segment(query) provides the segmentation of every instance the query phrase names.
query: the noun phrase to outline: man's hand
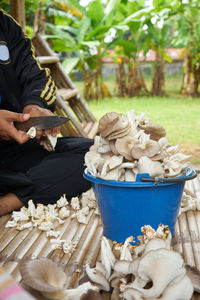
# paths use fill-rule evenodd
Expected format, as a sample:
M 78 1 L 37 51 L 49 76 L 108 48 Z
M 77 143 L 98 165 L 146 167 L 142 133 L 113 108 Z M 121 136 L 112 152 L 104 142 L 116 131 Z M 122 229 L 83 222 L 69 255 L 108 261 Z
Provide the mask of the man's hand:
M 29 113 L 31 117 L 42 116 L 44 116 L 55 115 L 49 110 L 36 105 L 26 105 L 23 110 L 23 113 Z M 46 130 L 45 131 L 46 134 L 50 134 L 54 137 L 56 137 L 60 132 L 60 130 L 61 126 Z M 41 138 L 43 131 L 41 130 L 37 130 L 36 138 L 39 139 Z
M 28 141 L 30 137 L 24 132 L 16 129 L 14 125 L 15 120 L 16 121 L 19 122 L 23 122 L 28 120 L 30 118 L 30 114 L 22 114 L 9 111 L 5 110 L 0 110 L 0 139 L 5 140 L 15 140 L 20 144 L 22 144 Z

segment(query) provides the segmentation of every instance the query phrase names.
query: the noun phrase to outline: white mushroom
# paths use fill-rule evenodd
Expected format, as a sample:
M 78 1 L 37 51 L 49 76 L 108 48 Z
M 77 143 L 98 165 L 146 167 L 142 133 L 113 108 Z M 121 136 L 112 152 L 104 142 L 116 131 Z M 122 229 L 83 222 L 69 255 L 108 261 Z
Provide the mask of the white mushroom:
M 140 129 L 145 130 L 143 131 L 147 134 L 150 134 L 150 138 L 153 140 L 158 141 L 158 140 L 166 135 L 166 131 L 165 130 L 161 125 L 157 124 L 149 124 L 149 123 L 147 124 L 140 122 L 139 127 Z
M 115 143 L 115 147 L 118 153 L 125 157 L 127 160 L 132 161 L 133 159 L 132 152 L 131 152 L 136 142 L 136 139 L 133 137 L 128 135 L 126 136 L 121 138 L 117 138 Z
M 65 206 L 69 204 L 66 198 L 66 197 L 65 193 L 64 195 L 60 197 L 60 199 L 56 202 L 58 203 L 56 203 L 58 208 L 60 208 Z
M 95 152 L 97 151 L 88 151 L 85 155 L 85 164 L 88 168 L 89 172 L 94 176 L 96 176 L 97 172 L 97 169 L 100 162 L 104 160 L 104 158 L 100 155 L 102 154 Z
M 155 298 L 160 296 L 164 290 L 169 284 L 174 282 L 177 278 L 181 279 L 185 274 L 185 270 L 182 265 L 184 264 L 183 259 L 179 253 L 177 252 L 166 249 L 159 249 L 155 251 L 150 251 L 141 258 L 138 268 L 138 275 L 142 280 L 152 281 L 153 285 L 150 289 L 147 289 L 135 287 L 144 297 Z
M 123 293 L 123 299 L 128 300 L 142 300 L 144 299 L 138 291 L 132 288 L 128 287 L 127 289 L 126 287 Z
M 51 152 L 51 151 L 55 151 L 55 149 L 57 142 L 57 137 L 54 137 L 50 134 L 43 133 L 43 134 L 39 140 L 38 141 L 41 146 L 43 146 L 44 149 Z
M 193 292 L 194 289 L 192 284 L 189 278 L 185 275 L 181 280 L 173 284 L 167 286 L 163 293 L 161 297 L 159 297 L 159 300 L 187 300 L 191 299 Z
M 129 122 L 126 116 L 112 112 L 113 113 L 108 113 L 103 116 L 99 121 L 99 131 L 102 137 L 108 139 L 108 140 L 117 138 L 114 136 L 117 135 L 119 133 L 126 135 L 130 128 Z
M 86 273 L 92 282 L 96 284 L 100 289 L 100 290 L 109 291 L 110 289 L 109 283 L 105 276 L 98 270 L 94 268 L 90 268 L 89 266 L 86 266 Z
M 36 135 L 37 131 L 35 127 L 30 127 L 28 131 L 25 133 L 32 139 L 36 137 Z
M 70 204 L 73 209 L 75 210 L 79 210 L 80 209 L 80 205 L 79 198 L 77 197 L 72 197 L 71 200 Z
M 62 207 L 59 211 L 59 217 L 62 219 L 69 217 L 70 214 L 70 210 L 65 207 Z
M 59 268 L 57 264 L 51 260 L 46 258 L 42 258 L 38 259 L 30 260 L 23 261 L 20 265 L 20 271 L 23 279 L 26 284 L 34 289 L 42 292 L 46 292 L 53 293 L 60 292 L 64 287 L 65 283 L 67 279 L 66 274 L 61 270 L 63 269 Z
M 156 249 L 166 248 L 166 241 L 160 238 L 155 238 L 150 240 L 149 240 L 147 244 L 146 245 L 144 252 L 144 255 L 148 252 L 152 250 L 158 250 Z
M 101 261 L 104 266 L 106 270 L 106 276 L 107 280 L 109 278 L 111 273 L 111 269 L 115 267 L 114 266 L 116 260 L 114 255 L 112 251 L 109 243 L 107 239 L 103 236 L 102 238 L 101 245 Z
M 164 171 L 163 167 L 161 163 L 157 161 L 152 161 L 149 157 L 145 156 L 144 156 L 140 158 L 137 165 L 139 173 L 148 173 L 153 177 L 163 177 L 164 173 Z
M 148 140 L 143 143 L 142 143 L 139 141 L 136 142 L 134 146 L 133 146 L 131 150 L 131 154 L 134 159 L 139 159 L 143 156 L 152 157 L 156 155 L 160 150 L 160 146 L 159 146 L 158 142 L 152 140 Z
M 192 283 L 193 286 L 195 291 L 199 293 L 200 293 L 200 287 L 199 283 L 200 281 L 200 270 L 193 266 L 187 265 L 185 265 L 186 271 L 186 273 Z
M 135 237 L 131 236 L 127 238 L 124 243 L 120 257 L 120 260 L 125 260 L 132 261 L 132 257 L 130 251 L 128 247 L 131 241 L 132 242 L 134 238 Z

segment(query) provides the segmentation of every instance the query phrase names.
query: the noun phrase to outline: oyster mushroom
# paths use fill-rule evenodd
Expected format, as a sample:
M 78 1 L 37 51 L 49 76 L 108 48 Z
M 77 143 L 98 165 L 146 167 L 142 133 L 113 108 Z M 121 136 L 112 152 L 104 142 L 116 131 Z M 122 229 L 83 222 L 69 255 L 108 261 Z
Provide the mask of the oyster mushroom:
M 134 137 L 128 135 L 126 136 L 121 138 L 117 138 L 115 143 L 115 147 L 118 153 L 125 157 L 127 160 L 132 161 L 133 159 L 132 153 L 132 149 L 137 141 L 136 140 Z
M 132 108 L 132 110 L 128 111 L 126 114 L 127 117 L 130 125 L 131 125 L 131 128 L 129 133 L 133 138 L 136 135 L 137 131 L 137 125 L 135 112 Z
M 121 115 L 123 114 L 119 114 L 112 112 L 104 115 L 99 121 L 99 131 L 102 137 L 109 140 L 110 139 L 109 137 L 110 135 L 120 131 L 122 131 L 125 129 L 124 133 L 125 135 L 128 129 L 129 131 L 130 127 L 129 122 L 126 116 Z M 111 139 L 113 139 L 112 137 Z
M 149 123 L 145 124 L 141 123 L 137 126 L 141 129 L 145 131 L 144 132 L 147 134 L 150 134 L 150 138 L 153 140 L 158 141 L 160 138 L 165 137 L 166 133 L 165 129 L 160 125 L 158 124 L 147 124 Z
M 41 258 L 39 259 L 29 260 L 23 261 L 20 265 L 20 271 L 23 279 L 25 283 L 26 284 L 36 290 L 43 292 L 54 293 L 59 292 L 63 289 L 67 279 L 66 275 L 62 270 L 62 269 L 58 267 L 56 263 L 49 259 L 45 258 Z
M 149 157 L 145 156 L 144 156 L 140 158 L 138 162 L 138 169 L 139 173 L 149 173 L 151 177 L 159 176 L 163 176 L 164 174 L 164 169 L 161 163 L 157 161 L 152 161 Z
M 191 299 L 193 292 L 193 286 L 189 278 L 185 275 L 181 280 L 173 284 L 167 286 L 163 293 L 161 297 L 159 297 L 159 300 L 180 300 L 186 300 Z
M 114 140 L 110 140 L 109 142 L 110 148 L 113 154 L 115 155 L 119 155 L 119 154 L 116 148 L 115 144 L 116 140 L 112 139 Z
M 38 141 L 41 146 L 43 146 L 43 148 L 50 152 L 53 151 L 55 151 L 55 149 L 57 141 L 57 137 L 54 137 L 50 134 L 43 133 L 43 135 L 41 137 Z
M 159 146 L 158 142 L 152 140 L 148 140 L 142 143 L 139 141 L 136 142 L 134 146 L 133 146 L 131 150 L 131 154 L 134 159 L 139 159 L 143 156 L 152 157 L 156 155 L 160 150 L 160 146 Z
M 121 165 L 123 160 L 123 156 L 119 155 L 121 156 L 114 156 L 116 155 L 112 156 L 106 159 L 104 164 L 103 164 L 100 175 L 104 176 L 108 173 L 107 172 Z
M 200 284 L 200 273 L 199 269 L 196 268 L 196 267 L 188 265 L 185 265 L 186 271 L 186 273 L 192 283 L 193 286 L 195 291 L 199 293 L 200 293 L 200 287 L 199 282 Z
M 30 127 L 28 131 L 25 133 L 32 139 L 36 137 L 36 135 L 37 131 L 35 127 Z
M 184 276 L 186 271 L 183 266 L 183 259 L 179 253 L 174 251 L 162 248 L 155 251 L 150 251 L 141 258 L 138 268 L 138 276 L 143 280 L 152 281 L 153 285 L 151 288 L 147 289 L 136 287 L 135 288 L 141 293 L 143 297 L 155 298 L 160 296 L 168 285 L 168 284 L 172 284 L 176 281 L 180 280 Z
M 109 243 L 107 239 L 103 236 L 102 238 L 101 245 L 101 261 L 104 266 L 106 270 L 106 276 L 107 280 L 109 278 L 111 273 L 111 269 L 113 269 L 114 265 L 116 260 L 114 255 L 112 251 Z
M 127 289 L 126 287 L 123 293 L 123 299 L 128 300 L 142 300 L 144 299 L 138 291 L 132 288 L 128 287 Z
M 166 248 L 167 244 L 166 246 L 166 241 L 160 238 L 155 238 L 150 240 L 149 239 L 148 243 L 147 243 L 144 251 L 144 255 L 148 252 L 152 250 L 158 250 L 156 249 Z
M 132 261 L 132 257 L 130 252 L 128 248 L 129 245 L 133 240 L 134 239 L 133 236 L 131 236 L 127 238 L 124 243 L 120 257 L 120 260 L 123 260 Z
M 109 291 L 110 289 L 109 283 L 105 276 L 98 270 L 95 268 L 90 268 L 88 265 L 86 268 L 86 273 L 87 275 L 93 283 L 94 283 L 98 286 L 100 290 Z
M 45 258 L 30 260 L 25 261 L 20 264 L 20 271 L 25 284 L 38 291 L 42 294 L 49 299 L 76 300 L 80 300 L 82 296 L 86 294 L 90 290 L 98 291 L 98 288 L 94 286 L 89 282 L 87 282 L 73 289 L 65 289 L 65 284 L 67 280 L 66 274 L 62 270 L 62 269 L 58 267 L 56 263 L 55 263 L 49 259 Z
M 114 270 L 116 273 L 126 275 L 131 273 L 129 269 L 130 263 L 130 261 L 128 260 L 119 260 L 115 263 L 114 268 Z
M 102 160 L 103 162 L 103 158 L 100 153 L 98 153 L 95 151 L 88 151 L 85 155 L 85 164 L 88 168 L 89 172 L 94 176 L 96 176 L 97 172 L 98 165 L 99 165 Z

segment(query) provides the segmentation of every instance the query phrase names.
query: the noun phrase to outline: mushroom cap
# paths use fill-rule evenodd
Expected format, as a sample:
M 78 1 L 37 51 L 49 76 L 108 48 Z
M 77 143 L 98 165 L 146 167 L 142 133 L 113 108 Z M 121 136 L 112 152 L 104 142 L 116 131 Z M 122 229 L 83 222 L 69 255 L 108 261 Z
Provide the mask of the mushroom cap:
M 119 153 L 127 159 L 127 160 L 132 161 L 133 159 L 132 154 L 132 150 L 136 142 L 136 139 L 133 137 L 128 135 L 126 136 L 121 138 L 117 138 L 115 144 L 116 149 L 118 153 Z
M 45 258 L 41 258 L 39 259 L 29 260 L 23 261 L 20 265 L 20 271 L 23 279 L 25 283 L 26 284 L 31 287 L 38 291 L 52 293 L 57 292 L 62 290 L 64 286 L 67 279 L 66 275 L 62 270 L 62 269 L 58 267 L 56 263 L 49 259 Z
M 115 132 L 107 137 L 107 139 L 108 141 L 119 138 L 123 137 L 129 134 L 130 130 L 129 126 L 128 126 L 125 128 Z
M 99 121 L 99 123 L 98 130 L 103 138 L 104 138 L 113 131 L 112 126 L 114 126 L 117 122 L 119 118 L 119 114 L 114 112 L 112 112 L 104 115 Z
M 159 176 L 163 176 L 164 174 L 164 169 L 161 163 L 157 161 L 152 161 L 149 157 L 145 156 L 144 156 L 139 159 L 138 166 L 139 173 L 149 173 L 151 177 Z
M 102 137 L 109 140 L 111 139 L 115 139 L 118 134 L 121 136 L 125 135 L 130 129 L 130 125 L 128 120 L 126 116 L 112 112 L 106 114 L 100 119 L 99 124 L 99 131 Z
M 146 253 L 141 259 L 139 263 L 138 270 L 138 276 L 142 279 L 146 280 L 150 280 L 153 282 L 153 286 L 149 289 L 135 288 L 140 292 L 141 292 L 143 296 L 151 298 L 155 298 L 160 296 L 166 287 L 171 283 L 173 284 L 178 278 L 182 278 L 185 274 L 185 269 L 183 268 L 184 262 L 182 256 L 177 252 L 162 248 L 161 249 L 153 250 Z
M 164 291 L 160 300 L 169 300 L 173 299 L 178 300 L 176 299 L 186 300 L 191 299 L 193 292 L 194 289 L 192 284 L 189 278 L 185 275 L 182 279 L 177 282 L 173 284 L 168 285 Z
M 89 277 L 91 281 L 95 283 L 99 288 L 105 291 L 109 291 L 110 289 L 109 283 L 105 276 L 98 270 L 94 268 L 90 268 L 88 265 L 86 268 L 86 273 L 88 277 Z
M 143 130 L 144 130 L 146 134 L 150 134 L 150 138 L 153 140 L 157 141 L 161 138 L 165 136 L 166 136 L 166 132 L 164 128 L 161 125 L 157 124 L 152 124 L 146 123 L 148 124 L 142 124 L 140 123 L 138 127 Z
M 116 140 L 114 139 L 110 140 L 109 141 L 110 148 L 113 154 L 115 155 L 119 155 L 119 154 L 116 148 L 115 144 Z
M 154 156 L 160 151 L 160 147 L 158 143 L 157 142 L 152 140 L 148 140 L 145 145 L 146 146 L 142 146 L 139 141 L 133 146 L 131 150 L 131 154 L 134 159 L 139 159 L 143 156 L 145 156 L 150 157 L 150 158 Z

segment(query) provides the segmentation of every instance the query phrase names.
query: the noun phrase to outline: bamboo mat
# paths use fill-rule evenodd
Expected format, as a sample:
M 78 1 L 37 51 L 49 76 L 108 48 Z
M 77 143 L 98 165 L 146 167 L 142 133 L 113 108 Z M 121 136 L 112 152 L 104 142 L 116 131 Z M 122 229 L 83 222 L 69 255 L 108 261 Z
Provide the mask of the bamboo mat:
M 62 268 L 66 272 L 68 280 L 67 287 L 73 287 L 77 285 L 80 274 L 83 269 L 85 264 L 89 264 L 93 267 L 99 258 L 101 237 L 103 232 L 100 218 L 92 209 L 88 218 L 89 220 L 87 225 L 78 223 L 77 220 L 68 218 L 64 223 L 57 228 L 62 234 L 61 239 L 71 240 L 77 243 L 75 251 L 71 254 L 66 254 L 61 250 L 52 250 L 49 238 L 46 237 L 46 233 L 35 228 L 30 228 L 22 231 L 18 231 L 13 228 L 5 228 L 6 223 L 10 217 L 10 214 L 0 218 L 0 266 L 4 267 L 7 271 L 10 274 L 15 278 L 17 282 L 21 283 L 21 276 L 19 270 L 19 263 L 22 259 L 29 258 L 47 257 L 57 262 Z M 200 269 L 200 211 L 189 211 L 180 215 L 176 224 L 175 233 L 172 243 L 174 249 L 182 254 L 185 262 Z M 186 187 L 194 192 L 200 200 L 200 176 L 186 183 Z M 200 300 L 200 295 L 195 293 L 191 300 Z M 110 299 L 110 295 L 107 293 L 104 294 L 104 300 Z M 45 299 L 35 294 L 34 294 L 37 299 Z

